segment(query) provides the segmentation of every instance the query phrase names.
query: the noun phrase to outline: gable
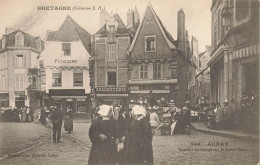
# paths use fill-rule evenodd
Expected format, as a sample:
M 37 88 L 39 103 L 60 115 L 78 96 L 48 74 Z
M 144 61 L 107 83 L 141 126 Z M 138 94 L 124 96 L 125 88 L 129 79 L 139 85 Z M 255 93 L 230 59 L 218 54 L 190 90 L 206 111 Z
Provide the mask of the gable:
M 67 16 L 67 17 L 61 26 L 58 31 L 47 31 L 47 41 L 51 41 L 68 42 L 77 41 L 81 41 L 81 42 L 85 48 L 89 53 L 90 55 L 91 45 L 91 35 L 83 28 L 78 24 L 69 16 Z
M 147 8 L 141 24 L 139 26 L 138 32 L 137 32 L 134 40 L 132 44 L 133 44 L 131 49 L 131 46 L 129 50 L 130 52 L 131 50 L 132 58 L 159 58 L 164 57 L 170 54 L 171 52 L 171 48 L 175 48 L 172 43 L 172 46 L 174 47 L 170 47 L 165 37 L 167 37 L 164 32 L 160 26 L 162 26 L 161 22 L 158 20 L 157 16 L 153 13 L 152 9 L 149 5 Z M 145 38 L 148 36 L 155 36 L 156 38 L 156 51 L 154 52 L 145 52 Z
M 74 28 L 72 23 L 70 19 L 68 18 L 70 17 L 67 17 L 63 24 L 62 24 L 60 28 L 56 33 L 52 39 L 54 41 L 69 42 L 74 41 L 78 41 L 79 39 L 79 37 L 75 28 Z

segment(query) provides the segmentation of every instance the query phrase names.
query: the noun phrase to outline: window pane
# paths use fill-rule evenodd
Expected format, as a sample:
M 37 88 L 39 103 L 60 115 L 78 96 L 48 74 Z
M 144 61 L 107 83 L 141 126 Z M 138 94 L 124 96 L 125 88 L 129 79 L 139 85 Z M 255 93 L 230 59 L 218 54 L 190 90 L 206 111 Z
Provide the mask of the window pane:
M 61 73 L 54 73 L 52 74 L 53 80 L 53 86 L 61 86 Z
M 156 40 L 155 37 L 146 37 L 146 49 L 144 50 L 149 51 L 155 51 L 155 44 Z
M 74 73 L 74 86 L 83 86 L 83 73 Z
M 69 56 L 71 53 L 71 44 L 69 43 L 62 43 L 62 47 L 63 55 L 65 56 Z
M 107 85 L 117 85 L 117 79 L 116 72 L 107 72 Z
M 236 3 L 236 20 L 240 21 L 241 20 L 243 19 L 248 15 L 249 11 L 249 1 L 241 0 L 237 0 Z

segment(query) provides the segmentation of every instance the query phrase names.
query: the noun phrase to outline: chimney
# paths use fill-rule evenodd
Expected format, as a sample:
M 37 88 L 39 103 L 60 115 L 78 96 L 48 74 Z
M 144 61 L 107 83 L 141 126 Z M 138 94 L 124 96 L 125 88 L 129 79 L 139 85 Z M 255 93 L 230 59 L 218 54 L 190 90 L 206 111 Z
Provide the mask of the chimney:
M 199 59 L 198 54 L 198 39 L 197 41 L 196 37 L 193 37 L 192 41 L 193 43 L 193 56 L 197 57 L 195 58 L 198 59 Z
M 106 19 L 107 19 L 109 15 L 107 11 L 102 9 L 100 13 L 100 28 L 104 26 L 106 23 Z
M 18 29 L 8 27 L 5 29 L 5 33 L 6 35 L 11 33 L 17 30 Z
M 127 16 L 127 27 L 133 27 L 134 23 L 134 13 L 132 9 L 130 9 L 132 10 L 128 9 Z
M 134 14 L 134 24 L 139 24 L 140 22 L 140 18 L 139 13 L 136 6 L 135 5 Z
M 179 49 L 183 51 L 184 53 L 185 51 L 185 44 L 186 36 L 185 31 L 186 33 L 185 26 L 185 15 L 182 9 L 181 8 L 178 12 L 177 28 L 177 39 L 179 44 L 178 45 Z

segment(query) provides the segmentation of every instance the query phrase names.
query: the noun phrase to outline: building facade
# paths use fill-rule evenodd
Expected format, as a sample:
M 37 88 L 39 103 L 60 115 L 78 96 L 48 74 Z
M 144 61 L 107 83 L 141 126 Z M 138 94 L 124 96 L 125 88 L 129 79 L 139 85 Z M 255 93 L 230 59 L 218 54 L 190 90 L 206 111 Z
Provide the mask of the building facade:
M 0 43 L 0 81 L 0 107 L 5 107 L 9 106 L 16 107 L 20 108 L 24 106 L 31 106 L 32 108 L 36 108 L 40 106 L 39 93 L 40 90 L 38 72 L 38 60 L 41 53 L 44 47 L 43 41 L 38 37 L 34 37 L 29 34 L 19 30 L 12 31 L 10 32 L 7 27 L 6 33 L 2 38 Z
M 259 93 L 259 54 L 260 50 L 259 39 L 259 1 L 255 0 L 239 1 L 241 0 L 227 0 L 221 1 L 213 0 L 211 9 L 212 15 L 212 49 L 211 58 L 208 64 L 210 67 L 211 91 L 211 101 L 223 103 L 226 99 L 230 102 L 230 106 L 233 110 L 238 111 L 240 110 L 240 103 L 243 91 L 249 93 L 247 94 Z
M 210 69 L 207 64 L 210 59 L 211 50 L 211 46 L 206 46 L 206 51 L 203 52 L 198 55 L 199 59 L 198 60 L 198 67 L 200 72 L 197 74 L 196 75 L 196 79 L 198 87 L 197 93 L 198 97 L 198 99 L 201 99 L 203 96 L 204 98 L 206 97 L 208 101 L 210 94 Z
M 118 14 L 112 14 L 105 17 L 105 23 L 96 34 L 93 35 L 93 59 L 92 57 L 93 72 L 90 74 L 93 80 L 93 85 L 92 85 L 94 101 L 94 108 L 102 104 L 115 105 L 121 105 L 126 106 L 128 103 L 128 59 L 127 50 L 129 47 L 131 34 L 129 30 L 128 30 Z M 106 12 L 102 11 L 101 16 Z
M 40 64 L 41 68 L 40 70 L 42 82 L 42 89 L 45 93 L 42 95 L 43 105 L 46 106 L 56 105 L 57 106 L 62 105 L 63 109 L 69 106 L 77 113 L 89 111 L 91 109 L 90 92 L 89 63 L 91 47 L 91 35 L 71 18 L 72 17 L 68 16 L 60 27 L 58 31 L 48 31 L 46 36 L 45 47 L 45 51 L 41 55 L 40 60 Z
M 138 100 L 143 99 L 148 104 L 152 106 L 159 100 L 165 102 L 169 101 L 170 99 L 174 99 L 177 104 L 182 105 L 187 97 L 188 91 L 187 87 L 189 80 L 187 76 L 188 72 L 186 65 L 188 59 L 187 52 L 189 52 L 186 37 L 187 33 L 185 29 L 185 14 L 181 9 L 178 13 L 178 41 L 174 40 L 170 34 L 165 28 L 150 3 L 149 3 L 145 11 L 144 16 L 136 32 L 133 40 L 128 51 L 129 55 L 129 98 L 130 102 L 138 102 Z

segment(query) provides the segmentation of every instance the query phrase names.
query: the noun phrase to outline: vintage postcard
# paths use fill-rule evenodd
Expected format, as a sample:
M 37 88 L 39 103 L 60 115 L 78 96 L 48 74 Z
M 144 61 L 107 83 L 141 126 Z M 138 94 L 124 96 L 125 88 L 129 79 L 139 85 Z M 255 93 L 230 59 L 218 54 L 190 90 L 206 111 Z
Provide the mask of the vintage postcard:
M 260 51 L 259 36 L 259 0 L 253 0 L 122 0 L 0 0 L 0 164 L 54 164 L 69 165 L 73 164 L 106 165 L 182 165 L 186 164 L 203 165 L 255 165 L 260 164 L 259 151 L 259 57 Z

